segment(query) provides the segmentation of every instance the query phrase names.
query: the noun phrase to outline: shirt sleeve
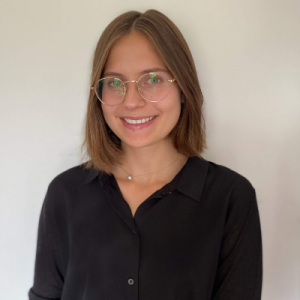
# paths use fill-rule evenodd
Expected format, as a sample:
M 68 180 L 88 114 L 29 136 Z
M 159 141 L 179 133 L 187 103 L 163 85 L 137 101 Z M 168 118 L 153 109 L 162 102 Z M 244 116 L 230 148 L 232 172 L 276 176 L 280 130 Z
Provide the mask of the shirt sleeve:
M 58 187 L 52 182 L 49 186 L 43 203 L 39 219 L 37 243 L 35 264 L 34 277 L 34 283 L 32 287 L 28 292 L 29 300 L 40 300 L 44 299 L 59 300 L 61 297 L 63 286 L 62 258 L 60 246 L 57 233 L 57 227 L 55 218 L 57 209 L 54 204 L 58 201 Z
M 262 276 L 263 271 L 262 262 L 262 240 L 259 214 L 255 190 L 249 181 L 243 181 L 233 188 L 229 202 L 225 227 L 219 256 L 218 267 L 212 296 L 212 300 L 261 300 Z

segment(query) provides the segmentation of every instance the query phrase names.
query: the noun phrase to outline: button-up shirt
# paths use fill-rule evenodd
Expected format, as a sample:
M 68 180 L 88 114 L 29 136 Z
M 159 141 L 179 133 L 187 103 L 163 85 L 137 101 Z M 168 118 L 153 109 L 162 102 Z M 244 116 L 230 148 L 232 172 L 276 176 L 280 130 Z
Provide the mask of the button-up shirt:
M 262 243 L 260 221 L 255 189 L 246 177 L 230 169 L 199 157 L 188 157 L 187 162 L 171 181 L 144 200 L 137 209 L 134 217 L 128 204 L 124 199 L 114 176 L 94 170 L 86 170 L 80 164 L 59 174 L 50 182 L 42 207 L 39 224 L 34 279 L 34 283 L 29 292 L 29 300 L 56 299 L 69 300 L 256 300 L 261 299 L 262 279 Z

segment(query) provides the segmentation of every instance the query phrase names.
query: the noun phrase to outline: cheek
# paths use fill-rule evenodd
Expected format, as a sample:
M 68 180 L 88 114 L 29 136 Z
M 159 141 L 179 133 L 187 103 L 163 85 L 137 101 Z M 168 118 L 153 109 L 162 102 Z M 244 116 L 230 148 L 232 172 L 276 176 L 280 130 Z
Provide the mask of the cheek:
M 174 102 L 172 108 L 172 119 L 175 124 L 172 125 L 176 126 L 175 125 L 178 121 L 180 117 L 181 109 L 182 108 L 181 103 L 180 93 L 176 94 L 176 97 L 174 97 L 173 102 Z
M 113 130 L 114 125 L 113 120 L 113 114 L 112 110 L 108 107 L 103 107 L 102 105 L 102 111 L 103 117 L 106 123 L 111 130 Z
M 172 118 L 178 118 L 180 114 L 181 108 L 181 104 L 180 93 L 174 93 L 168 97 L 167 101 L 163 102 L 162 100 L 160 110 L 164 113 L 168 113 L 171 119 Z
M 106 106 L 102 104 L 103 105 L 101 105 L 104 118 L 107 122 L 108 122 L 111 117 L 113 113 L 113 110 L 109 107 Z

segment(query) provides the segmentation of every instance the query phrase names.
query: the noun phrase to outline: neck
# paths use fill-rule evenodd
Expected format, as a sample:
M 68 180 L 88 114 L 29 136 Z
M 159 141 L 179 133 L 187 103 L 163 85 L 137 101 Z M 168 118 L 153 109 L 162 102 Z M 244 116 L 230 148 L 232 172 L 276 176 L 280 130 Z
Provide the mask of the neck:
M 145 147 L 131 147 L 127 145 L 122 145 L 123 153 L 121 160 L 122 167 L 118 165 L 113 172 L 114 176 L 120 180 L 124 180 L 128 181 L 128 175 L 132 175 L 133 177 L 132 181 L 136 184 L 149 185 L 162 181 L 168 182 L 176 175 L 186 162 L 187 157 L 177 152 L 170 141 L 165 141 L 165 143 L 155 144 Z M 144 176 L 137 176 L 147 174 L 149 174 Z

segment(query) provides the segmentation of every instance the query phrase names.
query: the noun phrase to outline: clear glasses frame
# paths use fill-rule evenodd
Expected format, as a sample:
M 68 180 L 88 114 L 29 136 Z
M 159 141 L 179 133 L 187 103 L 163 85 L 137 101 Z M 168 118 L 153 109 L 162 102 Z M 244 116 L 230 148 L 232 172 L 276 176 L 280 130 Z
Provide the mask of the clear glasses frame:
M 98 95 L 94 86 L 91 87 L 91 90 L 94 90 L 97 97 L 100 102 L 108 106 L 114 106 L 118 105 L 124 101 L 127 92 L 126 83 L 132 82 L 136 82 L 137 84 L 137 88 L 140 95 L 143 99 L 149 102 L 159 102 L 163 100 L 168 94 L 170 90 L 169 88 L 169 90 L 165 96 L 161 99 L 156 101 L 147 99 L 141 94 L 141 90 L 139 87 L 139 82 L 141 78 L 147 75 L 155 73 L 156 74 L 162 75 L 167 78 L 167 81 L 171 83 L 172 83 L 177 79 L 168 79 L 166 75 L 162 72 L 150 72 L 145 74 L 144 74 L 137 80 L 133 80 L 123 81 L 120 79 L 116 77 L 108 77 L 100 78 L 98 82 L 98 84 L 101 80 L 109 78 L 112 78 L 120 80 L 124 85 L 124 96 L 122 100 L 118 104 L 110 105 L 109 105 L 102 101 Z

